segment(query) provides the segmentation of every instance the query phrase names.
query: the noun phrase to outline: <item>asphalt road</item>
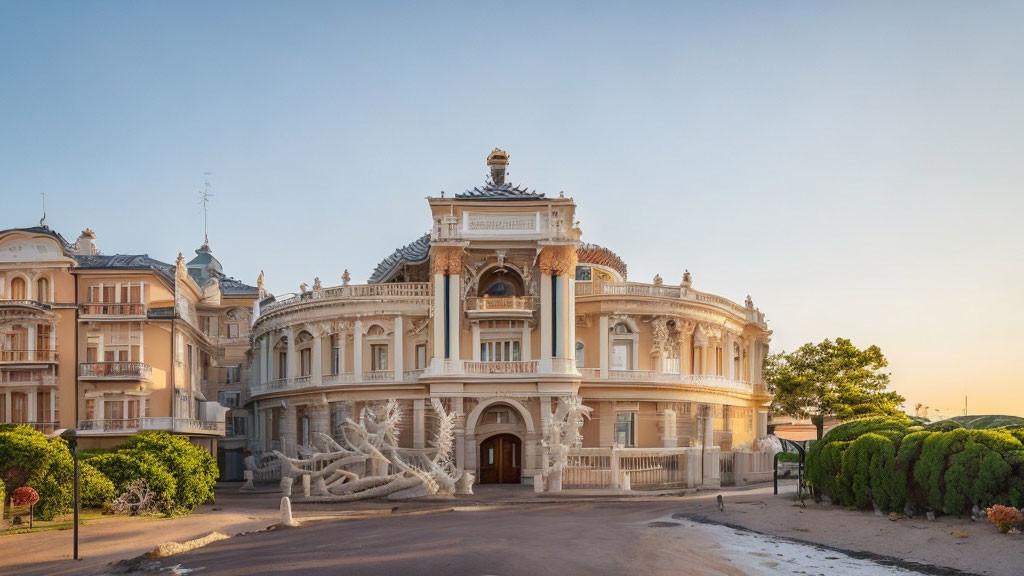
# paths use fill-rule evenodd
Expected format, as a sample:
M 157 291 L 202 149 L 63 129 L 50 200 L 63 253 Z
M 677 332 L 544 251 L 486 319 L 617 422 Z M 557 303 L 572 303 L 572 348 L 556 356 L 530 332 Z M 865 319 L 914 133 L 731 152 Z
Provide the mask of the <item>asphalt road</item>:
M 301 527 L 249 534 L 216 543 L 166 560 L 164 566 L 179 565 L 198 574 L 371 574 L 375 576 L 419 574 L 487 575 L 588 574 L 744 574 L 724 560 L 716 545 L 698 532 L 686 533 L 682 526 L 658 523 L 680 508 L 676 502 L 610 502 L 531 505 L 394 516 L 357 520 L 328 520 L 309 523 Z M 668 530 L 674 537 L 665 539 Z

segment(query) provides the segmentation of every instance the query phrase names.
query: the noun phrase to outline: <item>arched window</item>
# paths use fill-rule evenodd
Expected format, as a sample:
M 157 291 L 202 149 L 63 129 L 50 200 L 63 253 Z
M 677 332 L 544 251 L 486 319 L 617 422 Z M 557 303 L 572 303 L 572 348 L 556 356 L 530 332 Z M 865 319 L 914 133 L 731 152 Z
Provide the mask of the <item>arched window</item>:
M 635 370 L 637 364 L 636 355 L 638 348 L 638 336 L 625 322 L 619 322 L 612 329 L 613 336 L 611 340 L 610 361 L 610 368 L 613 370 Z
M 585 366 L 585 345 L 581 342 L 577 342 L 575 345 L 575 359 L 577 368 L 581 368 Z
M 296 347 L 299 358 L 299 376 L 310 376 L 312 373 L 312 349 L 313 337 L 309 332 L 302 331 L 296 339 Z
M 10 287 L 10 298 L 14 300 L 22 300 L 27 299 L 27 288 L 25 280 L 19 277 L 15 277 L 11 282 Z
M 50 297 L 49 280 L 45 277 L 41 277 L 37 280 L 36 287 L 36 300 L 40 302 L 50 302 L 51 298 Z

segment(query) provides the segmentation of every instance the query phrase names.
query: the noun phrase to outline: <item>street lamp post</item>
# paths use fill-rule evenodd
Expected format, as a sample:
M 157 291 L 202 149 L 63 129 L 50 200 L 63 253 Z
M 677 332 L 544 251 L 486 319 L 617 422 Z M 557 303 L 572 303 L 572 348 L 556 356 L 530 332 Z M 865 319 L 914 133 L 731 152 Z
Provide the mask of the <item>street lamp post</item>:
M 51 437 L 61 437 L 67 442 L 73 458 L 73 496 L 74 500 L 73 517 L 73 559 L 79 560 L 79 522 L 80 500 L 79 477 L 79 462 L 77 452 L 77 434 L 75 429 L 62 429 L 54 432 Z

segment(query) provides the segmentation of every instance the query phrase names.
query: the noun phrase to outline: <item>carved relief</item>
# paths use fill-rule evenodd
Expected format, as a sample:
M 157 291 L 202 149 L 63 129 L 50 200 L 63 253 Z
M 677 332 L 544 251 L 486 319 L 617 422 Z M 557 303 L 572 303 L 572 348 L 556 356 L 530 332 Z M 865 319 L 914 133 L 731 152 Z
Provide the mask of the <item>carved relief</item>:
M 542 273 L 552 275 L 565 275 L 574 274 L 577 261 L 577 254 L 575 245 L 561 245 L 559 246 L 545 246 L 540 253 L 539 264 Z
M 438 246 L 433 248 L 433 252 L 434 264 L 433 269 L 435 274 L 442 274 L 447 273 L 454 274 L 458 274 L 462 271 L 463 248 L 460 246 Z

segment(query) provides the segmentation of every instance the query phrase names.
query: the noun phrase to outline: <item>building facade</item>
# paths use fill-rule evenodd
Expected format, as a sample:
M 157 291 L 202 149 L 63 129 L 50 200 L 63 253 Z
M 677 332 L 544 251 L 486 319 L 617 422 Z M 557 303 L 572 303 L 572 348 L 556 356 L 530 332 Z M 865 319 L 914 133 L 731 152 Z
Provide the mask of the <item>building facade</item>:
M 248 330 L 257 289 L 225 276 L 206 243 L 188 265 L 180 254 L 173 265 L 139 254 L 100 254 L 94 233 L 87 228 L 73 244 L 44 225 L 0 231 L 0 423 L 23 423 L 48 433 L 60 428 L 77 429 L 82 448 L 111 447 L 139 430 L 161 430 L 184 435 L 215 453 L 218 439 L 226 437 L 225 414 L 240 394 L 241 369 L 248 346 Z M 234 389 L 233 395 L 221 396 L 222 391 Z
M 402 447 L 425 448 L 432 437 L 430 399 L 437 398 L 457 414 L 455 464 L 474 473 L 480 483 L 529 483 L 544 470 L 542 435 L 560 398 L 577 394 L 593 412 L 583 425 L 579 454 L 605 449 L 658 455 L 696 446 L 729 452 L 766 434 L 769 397 L 763 385 L 761 372 L 771 333 L 749 296 L 744 305 L 694 289 L 688 271 L 679 284 L 627 282 L 627 265 L 610 250 L 583 242 L 572 197 L 552 197 L 504 182 L 509 155 L 497 149 L 486 159 L 492 175 L 485 185 L 460 194 L 428 198 L 431 231 L 382 260 L 365 285 L 350 284 L 347 270 L 339 286 L 303 285 L 296 296 L 279 300 L 263 291 L 252 331 L 251 370 L 243 401 L 250 416 L 251 449 L 256 452 L 279 450 L 293 456 L 319 432 L 336 436 L 347 418 L 358 419 L 361 409 L 394 397 L 403 405 Z

